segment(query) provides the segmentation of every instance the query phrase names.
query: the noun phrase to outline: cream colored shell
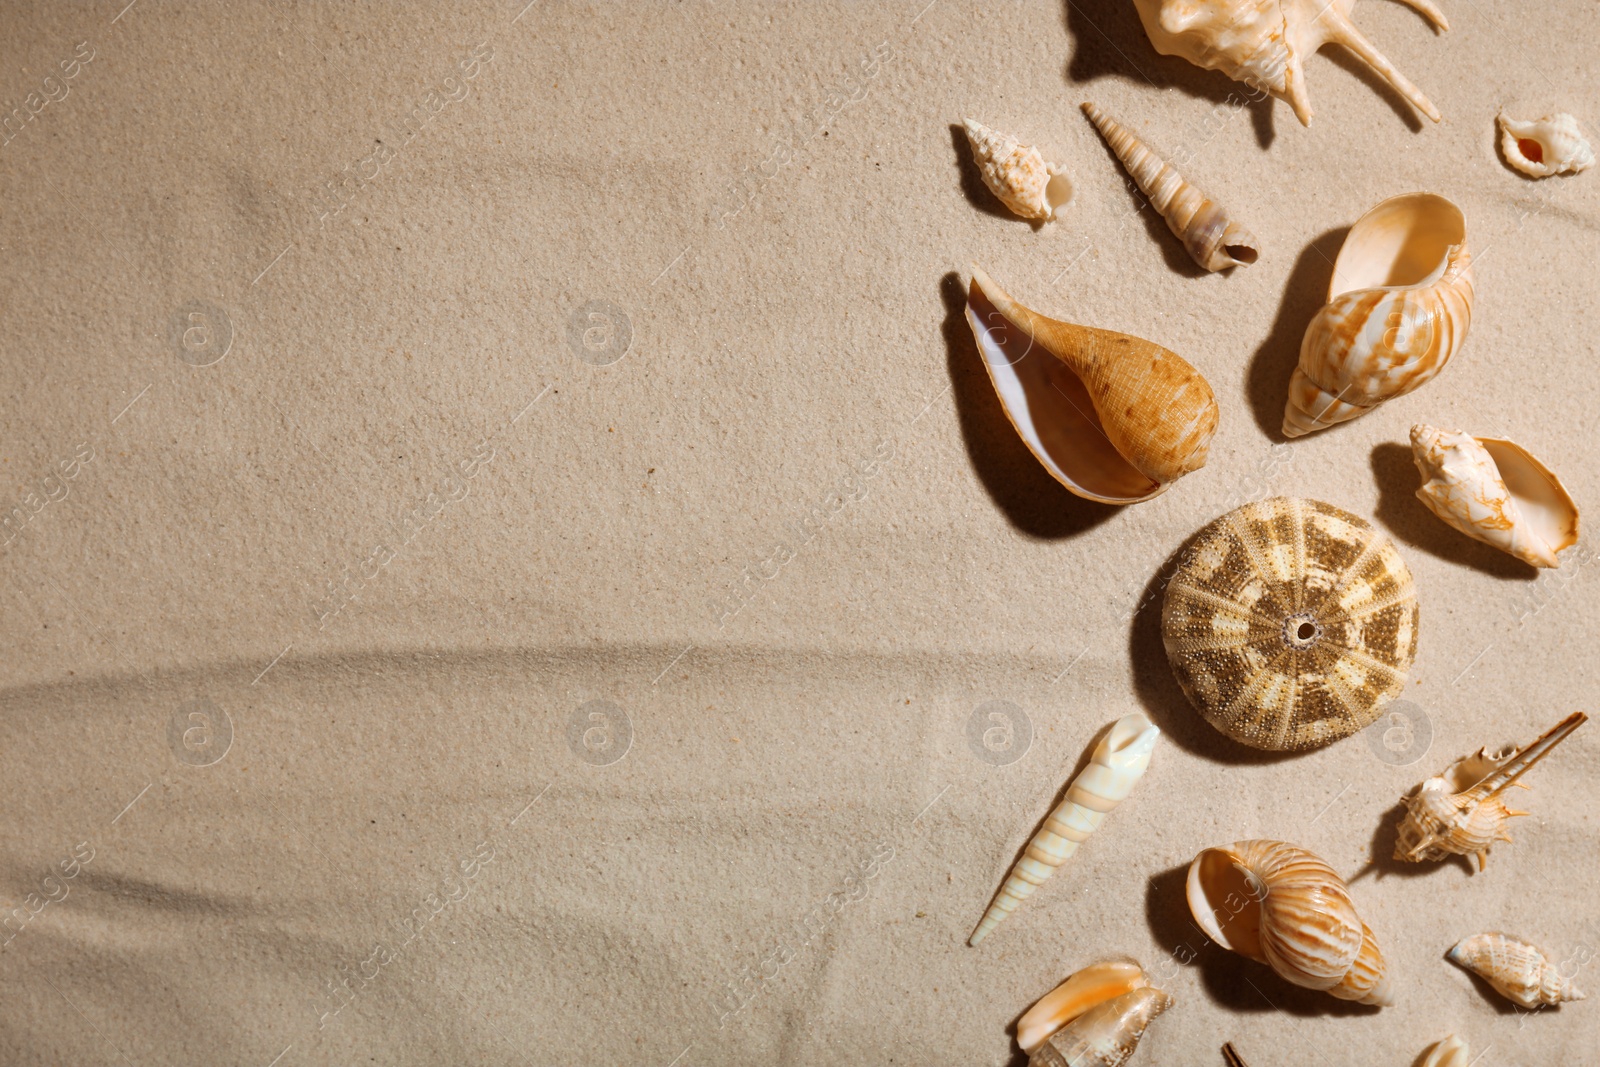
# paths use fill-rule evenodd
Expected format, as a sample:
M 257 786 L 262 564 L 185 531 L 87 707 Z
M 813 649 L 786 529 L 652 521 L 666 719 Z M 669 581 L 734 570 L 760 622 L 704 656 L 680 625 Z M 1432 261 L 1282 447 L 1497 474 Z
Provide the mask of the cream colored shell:
M 1259 239 L 1231 218 L 1225 209 L 1192 184 L 1121 124 L 1087 101 L 1080 106 L 1140 188 L 1198 265 L 1213 272 L 1256 262 L 1260 251 Z
M 1470 1067 L 1472 1060 L 1470 1050 L 1466 1042 L 1452 1034 L 1430 1047 L 1419 1067 Z
M 1420 424 L 1411 427 L 1410 436 L 1415 462 L 1424 480 L 1416 495 L 1439 519 L 1468 536 L 1492 545 L 1536 567 L 1559 567 L 1557 553 L 1578 542 L 1580 513 L 1558 478 L 1541 461 L 1511 441 L 1471 436 Z
M 968 118 L 964 122 L 965 132 L 982 179 L 994 195 L 1012 212 L 1026 219 L 1048 221 L 1055 218 L 1058 210 L 1072 199 L 1071 183 L 1058 168 L 1048 165 L 1038 149 Z
M 1413 193 L 1385 200 L 1364 214 L 1351 229 L 1336 260 L 1327 303 L 1316 314 L 1304 333 L 1297 367 L 1291 378 L 1282 431 L 1287 437 L 1296 437 L 1361 415 L 1432 380 L 1461 347 L 1470 324 L 1474 294 L 1464 217 L 1453 203 L 1433 193 Z
M 1537 120 L 1519 121 L 1508 118 L 1503 111 L 1497 116 L 1501 131 L 1501 146 L 1507 162 L 1516 169 L 1534 178 L 1580 172 L 1595 164 L 1595 152 L 1582 133 L 1577 119 L 1567 112 L 1547 115 Z
M 1234 79 L 1288 101 L 1303 125 L 1310 125 L 1312 114 L 1302 63 L 1326 43 L 1341 44 L 1375 70 L 1418 109 L 1437 123 L 1441 116 L 1431 102 L 1362 36 L 1349 17 L 1356 0 L 1133 0 L 1147 34 L 1157 53 L 1179 56 L 1203 68 L 1219 70 Z M 1442 11 L 1430 0 L 1404 0 L 1443 30 L 1449 29 Z
M 1492 931 L 1465 938 L 1450 949 L 1447 955 L 1451 961 L 1481 976 L 1499 993 L 1523 1008 L 1534 1008 L 1585 999 L 1585 995 L 1543 950 L 1515 936 Z
M 1138 964 L 1131 960 L 1112 960 L 1092 964 L 1074 973 L 1024 1013 L 1017 1022 L 1017 1043 L 1024 1052 L 1029 1052 L 1062 1027 L 1098 1005 L 1149 984 L 1148 979 Z
M 1305 849 L 1279 841 L 1249 840 L 1201 851 L 1189 866 L 1186 889 L 1189 908 L 1197 926 L 1218 945 L 1264 964 L 1290 983 L 1370 1005 L 1386 1006 L 1394 1002 L 1384 960 L 1371 930 L 1358 915 L 1346 884 L 1327 863 Z
M 1051 1035 L 1035 1048 L 1028 1062 L 1029 1067 L 1123 1067 L 1133 1055 L 1141 1038 L 1152 1020 L 1170 1007 L 1174 1001 L 1169 995 L 1155 987 L 1143 986 L 1099 1004 Z
M 1072 781 L 1061 804 L 1054 809 L 1032 839 L 969 939 L 969 945 L 977 945 L 1057 869 L 1127 796 L 1148 767 L 1160 730 L 1142 713 L 1135 712 L 1118 720 L 1095 748 L 1088 765 Z

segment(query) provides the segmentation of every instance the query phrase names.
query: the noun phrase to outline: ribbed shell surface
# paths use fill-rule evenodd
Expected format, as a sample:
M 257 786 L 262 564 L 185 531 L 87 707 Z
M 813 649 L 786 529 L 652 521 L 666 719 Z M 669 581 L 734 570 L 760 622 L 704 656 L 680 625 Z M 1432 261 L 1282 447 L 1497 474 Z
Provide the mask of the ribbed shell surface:
M 1363 944 L 1364 928 L 1342 879 L 1322 859 L 1305 850 L 1279 841 L 1251 840 L 1233 845 L 1239 861 L 1264 886 L 1265 894 L 1261 902 L 1260 939 L 1266 961 L 1280 976 L 1302 987 L 1328 990 L 1341 983 L 1356 961 Z

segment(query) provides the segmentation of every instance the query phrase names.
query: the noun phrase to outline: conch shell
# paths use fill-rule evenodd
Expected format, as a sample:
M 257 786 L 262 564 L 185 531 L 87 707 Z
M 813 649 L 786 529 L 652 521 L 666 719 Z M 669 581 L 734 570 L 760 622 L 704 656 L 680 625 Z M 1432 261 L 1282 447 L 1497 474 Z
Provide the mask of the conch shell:
M 1564 977 L 1543 950 L 1515 936 L 1492 931 L 1465 938 L 1450 949 L 1446 958 L 1482 977 L 1498 992 L 1521 1007 L 1530 1009 L 1586 998 L 1569 977 Z
M 1080 106 L 1151 203 L 1199 266 L 1213 272 L 1256 262 L 1260 253 L 1258 238 L 1229 217 L 1225 209 L 1188 181 L 1125 127 L 1088 101 Z
M 1500 795 L 1556 746 L 1587 720 L 1585 712 L 1575 712 L 1523 749 L 1511 746 L 1490 754 L 1486 748 L 1452 763 L 1442 774 L 1425 780 L 1415 793 L 1402 799 L 1407 812 L 1398 830 L 1394 859 L 1412 862 L 1444 860 L 1453 855 L 1476 855 L 1480 872 L 1485 868 L 1489 849 L 1496 840 L 1512 841 L 1504 826 L 1510 818 L 1529 814 L 1507 808 Z
M 1035 1049 L 1028 1062 L 1028 1067 L 1123 1067 L 1133 1055 L 1143 1034 L 1153 1019 L 1171 1006 L 1173 1001 L 1169 995 L 1155 987 L 1145 986 L 1099 1004 L 1050 1036 Z
M 1385 964 L 1371 931 L 1357 914 L 1345 882 L 1322 860 L 1307 850 L 1278 841 L 1249 840 L 1201 851 L 1188 868 L 1187 899 L 1194 921 L 1211 939 L 1223 947 L 1265 964 L 1287 982 L 1365 1004 L 1386 1006 L 1394 1002 Z
M 1559 567 L 1557 553 L 1578 542 L 1580 513 L 1558 478 L 1539 460 L 1514 442 L 1490 438 L 1478 438 L 1421 424 L 1412 426 L 1410 436 L 1415 462 L 1425 481 L 1415 495 L 1442 521 L 1468 536 L 1491 545 L 1537 567 Z
M 1507 162 L 1516 169 L 1531 177 L 1540 178 L 1558 174 L 1581 172 L 1594 164 L 1596 157 L 1591 146 L 1581 133 L 1578 120 L 1568 113 L 1559 113 L 1528 121 L 1511 120 L 1502 111 L 1497 118 L 1502 132 L 1501 146 Z
M 1142 713 L 1133 713 L 1118 720 L 1096 747 L 1088 765 L 1073 779 L 1061 804 L 1045 819 L 971 936 L 968 944 L 976 946 L 1046 879 L 1099 827 L 1108 813 L 1124 800 L 1148 767 L 1160 730 Z
M 1017 1041 L 1023 1052 L 1029 1052 L 1062 1027 L 1102 1003 L 1150 984 L 1140 965 L 1130 960 L 1111 960 L 1090 965 L 1076 972 L 1035 1004 L 1017 1021 Z
M 1470 1067 L 1471 1061 L 1470 1050 L 1466 1042 L 1452 1034 L 1430 1047 L 1425 1058 L 1421 1061 L 1420 1067 Z
M 1050 221 L 1055 218 L 1057 209 L 1064 206 L 1072 199 L 1073 191 L 1070 182 L 1059 169 L 1046 163 L 1038 149 L 968 118 L 964 122 L 965 131 L 982 179 L 995 196 L 1012 212 L 1025 219 Z
M 1474 291 L 1463 214 L 1451 201 L 1431 193 L 1412 193 L 1384 200 L 1362 216 L 1351 229 L 1335 262 L 1328 302 L 1315 314 L 1303 337 L 1298 365 L 1291 379 L 1282 432 L 1292 438 L 1357 417 L 1424 384 L 1439 373 L 1464 342 L 1471 318 Z
M 1105 503 L 1124 504 L 1147 500 L 1166 490 L 1174 480 L 1204 465 L 1218 419 L 1218 409 L 1210 385 L 1192 365 L 1167 349 L 1141 338 L 1046 318 L 1015 301 L 981 270 L 974 266 L 967 316 L 991 379 L 1011 423 L 1048 472 L 1075 495 Z
M 1263 89 L 1288 102 L 1303 125 L 1309 125 L 1313 117 L 1301 64 L 1326 43 L 1342 44 L 1375 70 L 1418 109 L 1436 123 L 1441 117 L 1435 106 L 1364 37 L 1349 19 L 1356 0 L 1134 0 L 1147 34 L 1157 53 L 1182 57 L 1203 68 L 1218 70 L 1254 89 Z M 1442 31 L 1450 28 L 1441 10 L 1430 0 L 1403 0 L 1434 23 Z

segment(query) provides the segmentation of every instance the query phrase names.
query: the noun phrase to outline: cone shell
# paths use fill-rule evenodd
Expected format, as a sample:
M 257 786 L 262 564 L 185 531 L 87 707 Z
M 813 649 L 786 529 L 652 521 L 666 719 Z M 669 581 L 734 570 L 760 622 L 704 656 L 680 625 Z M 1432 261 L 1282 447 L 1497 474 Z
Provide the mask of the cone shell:
M 1510 119 L 1502 111 L 1498 117 L 1501 134 L 1501 149 L 1508 163 L 1520 172 L 1535 178 L 1581 172 L 1594 164 L 1595 156 L 1592 146 L 1583 136 L 1577 118 L 1567 113 L 1548 115 L 1537 120 L 1519 121 Z
M 1470 1050 L 1466 1042 L 1453 1034 L 1429 1048 L 1425 1057 L 1421 1062 L 1420 1067 L 1470 1067 L 1472 1060 Z
M 1193 366 L 1168 349 L 1137 337 L 1050 319 L 1016 302 L 980 269 L 974 266 L 967 315 L 985 365 L 1010 421 L 1046 470 L 1074 494 L 1105 503 L 1124 504 L 1148 500 L 1165 490 L 1174 480 L 1204 465 L 1219 414 L 1209 383 Z
M 1162 614 L 1163 640 L 1177 681 L 1204 717 L 1221 732 L 1250 747 L 1278 751 L 1309 749 L 1353 734 L 1377 719 L 1384 704 L 1402 691 L 1416 649 L 1418 613 L 1411 574 L 1391 540 L 1360 518 L 1328 504 L 1304 498 L 1275 498 L 1243 506 L 1216 520 L 1199 533 L 1167 585 Z
M 1261 244 L 1252 233 L 1230 218 L 1225 209 L 1188 181 L 1125 127 L 1087 101 L 1080 106 L 1140 188 L 1194 260 L 1205 270 L 1214 272 L 1257 261 Z
M 1191 913 L 1198 927 L 1220 946 L 1265 964 L 1286 981 L 1360 1003 L 1384 1006 L 1394 1002 L 1385 963 L 1370 929 L 1358 915 L 1345 883 L 1327 863 L 1305 849 L 1278 841 L 1250 840 L 1201 851 L 1189 866 L 1186 893 Z
M 1468 536 L 1491 545 L 1537 567 L 1558 567 L 1557 553 L 1577 543 L 1579 536 L 1579 510 L 1556 476 L 1541 461 L 1513 442 L 1416 425 L 1410 431 L 1413 456 L 1425 482 L 1417 491 L 1418 498 L 1441 520 Z
M 1026 1011 L 1017 1022 L 1017 1039 L 1019 1047 L 1025 1052 L 1030 1051 L 1063 1026 L 1100 1004 L 1150 984 L 1141 967 L 1132 960 L 1113 960 L 1093 964 L 1076 972 Z
M 1160 990 L 1147 985 L 1100 1004 L 1053 1034 L 1035 1049 L 1028 1062 L 1030 1067 L 1123 1067 L 1135 1053 L 1139 1042 L 1152 1020 L 1173 1005 L 1172 997 Z
M 981 177 L 990 190 L 1010 210 L 1024 219 L 1048 221 L 1055 218 L 1057 209 L 1069 202 L 1072 196 L 1072 185 L 1059 170 L 1047 164 L 1037 149 L 968 118 L 964 120 L 965 132 Z
M 1543 950 L 1518 937 L 1498 932 L 1491 932 L 1465 938 L 1450 949 L 1447 956 L 1452 962 L 1479 975 L 1499 993 L 1520 1006 L 1529 1009 L 1584 999 L 1585 995 L 1558 967 Z
M 1312 115 L 1302 64 L 1326 43 L 1337 43 L 1349 49 L 1430 119 L 1438 123 L 1441 116 L 1435 106 L 1362 35 L 1350 19 L 1355 0 L 1134 0 L 1146 33 L 1158 54 L 1180 56 L 1203 68 L 1218 70 L 1258 91 L 1266 91 L 1290 103 L 1302 124 L 1309 125 Z M 1404 0 L 1443 30 L 1449 29 L 1445 17 L 1432 0 Z
M 1298 366 L 1292 374 L 1282 431 L 1291 438 L 1349 420 L 1420 387 L 1439 373 L 1464 342 L 1470 322 L 1474 294 L 1464 219 L 1459 209 L 1445 198 L 1429 193 L 1415 193 L 1387 199 L 1370 210 L 1352 228 L 1335 262 L 1328 303 L 1315 314 L 1303 337 Z

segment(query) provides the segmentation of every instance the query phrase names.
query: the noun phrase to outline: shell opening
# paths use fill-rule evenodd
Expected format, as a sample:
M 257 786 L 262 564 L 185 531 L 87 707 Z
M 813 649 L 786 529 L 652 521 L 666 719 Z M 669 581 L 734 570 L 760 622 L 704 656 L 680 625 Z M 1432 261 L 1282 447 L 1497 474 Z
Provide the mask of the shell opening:
M 1044 190 L 1044 198 L 1051 211 L 1052 218 L 1058 210 L 1070 203 L 1074 195 L 1074 189 L 1070 180 L 1062 173 L 1052 171 Z
M 1224 249 L 1227 255 L 1241 265 L 1249 265 L 1256 262 L 1259 254 L 1257 250 L 1249 245 L 1225 245 Z
M 1534 163 L 1543 163 L 1543 147 L 1541 143 L 1535 140 L 1527 138 L 1518 138 L 1517 145 L 1519 150 L 1525 158 Z
M 1220 946 L 1252 959 L 1263 960 L 1260 936 L 1262 902 L 1267 897 L 1267 888 L 1263 882 L 1240 864 L 1232 851 L 1224 848 L 1211 848 L 1200 853 L 1192 863 L 1188 874 L 1186 894 L 1191 914 L 1204 933 Z
M 1303 650 L 1314 646 L 1322 636 L 1322 628 L 1315 618 L 1306 612 L 1285 617 L 1282 629 L 1282 638 L 1285 645 L 1295 650 Z
M 1347 292 L 1365 289 L 1423 286 L 1432 283 L 1445 269 L 1452 249 L 1466 244 L 1465 218 L 1459 208 L 1441 195 L 1426 193 L 1411 193 L 1387 199 L 1368 212 L 1351 229 L 1335 262 L 1334 276 L 1330 286 L 1330 299 Z

